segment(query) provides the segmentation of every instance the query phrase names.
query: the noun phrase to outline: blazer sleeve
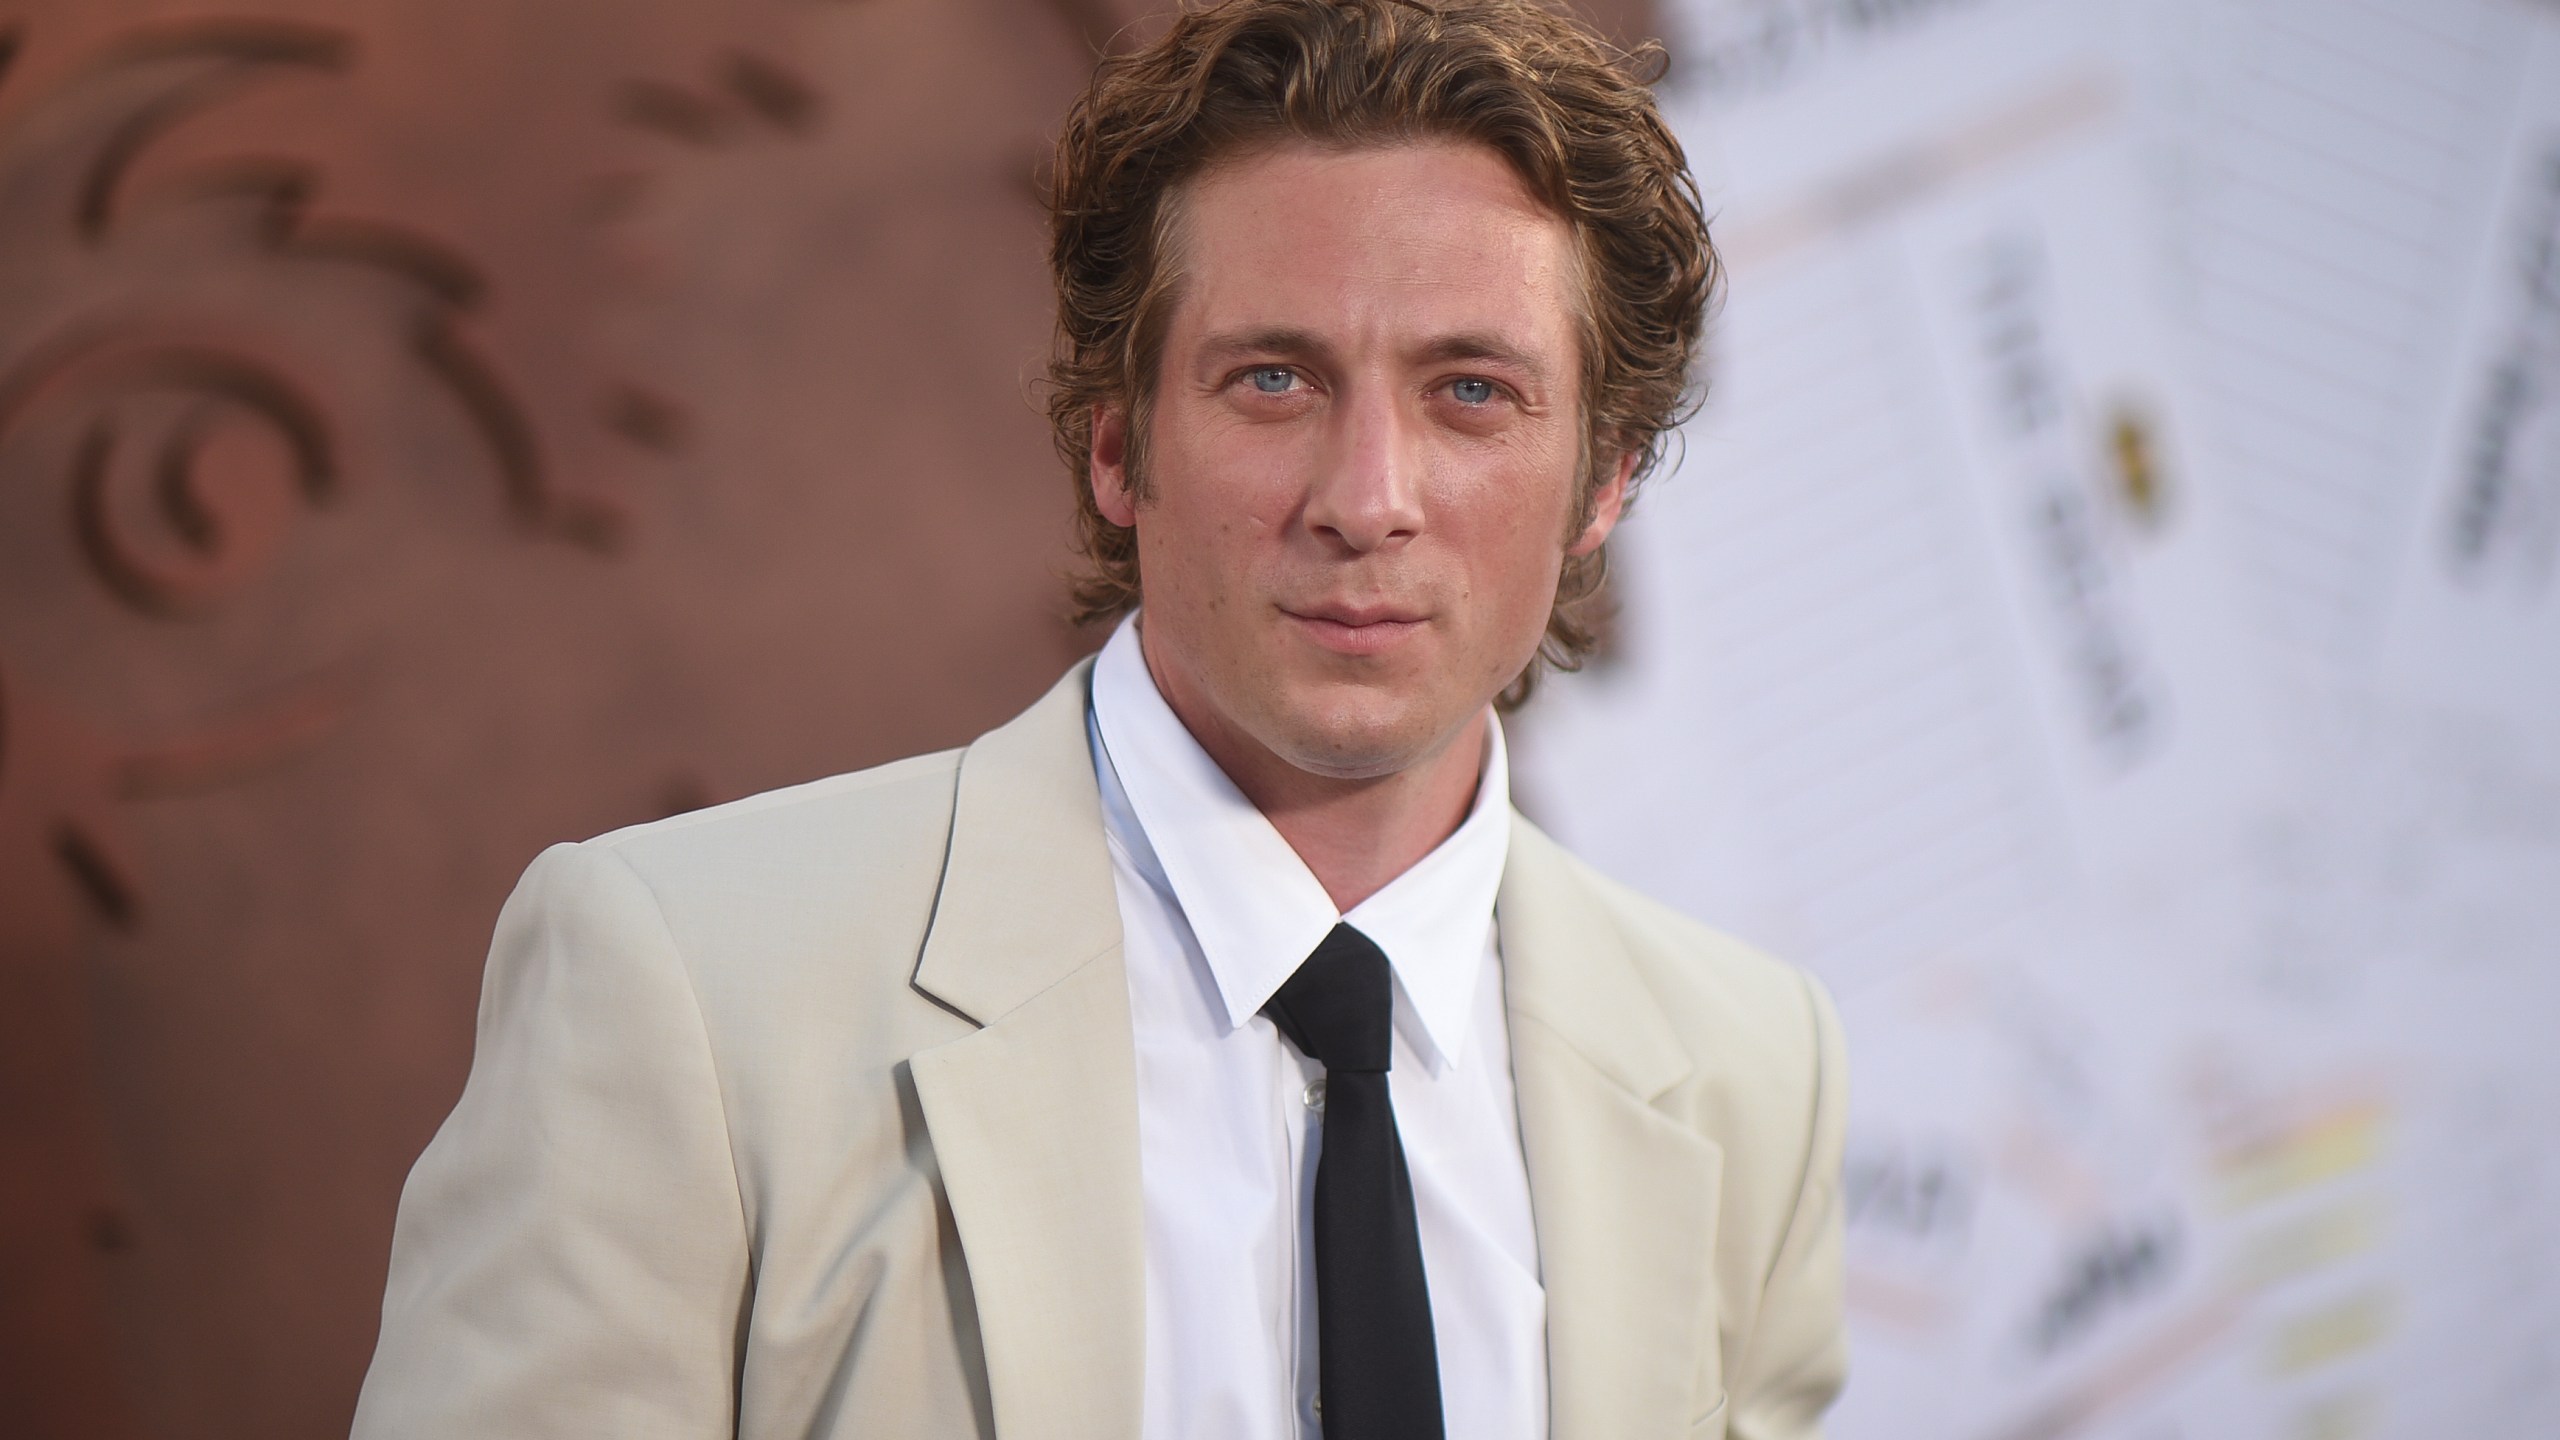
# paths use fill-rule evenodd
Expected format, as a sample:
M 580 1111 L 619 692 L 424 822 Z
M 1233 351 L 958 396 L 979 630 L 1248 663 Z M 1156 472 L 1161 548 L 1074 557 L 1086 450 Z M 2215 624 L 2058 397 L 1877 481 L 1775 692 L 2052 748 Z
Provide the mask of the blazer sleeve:
M 1805 1168 L 1799 1180 L 1796 1204 L 1764 1287 L 1751 1339 L 1730 1385 L 1730 1440 L 1820 1440 L 1823 1414 L 1845 1382 L 1847 1358 L 1842 1322 L 1843 1244 L 1840 1181 L 1846 1119 L 1847 1083 L 1844 1047 L 1837 1013 L 1823 988 L 1809 976 L 1803 978 L 1812 1015 L 1817 1066 Z
M 644 880 L 608 848 L 563 844 L 537 858 L 502 911 L 485 974 L 473 1063 L 460 1100 L 411 1172 L 398 1211 L 379 1343 L 359 1399 L 355 1440 L 419 1437 L 708 1437 L 733 1435 L 739 1334 L 750 1281 L 747 1229 L 712 1052 L 690 977 Z

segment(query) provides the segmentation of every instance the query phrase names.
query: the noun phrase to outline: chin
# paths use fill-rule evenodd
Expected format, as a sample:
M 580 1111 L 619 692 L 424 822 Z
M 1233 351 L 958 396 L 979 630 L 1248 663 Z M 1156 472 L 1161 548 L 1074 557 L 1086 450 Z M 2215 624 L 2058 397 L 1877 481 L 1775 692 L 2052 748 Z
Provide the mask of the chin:
M 1262 743 L 1301 770 L 1338 779 L 1370 779 L 1400 772 L 1424 760 L 1474 713 L 1471 708 L 1453 724 L 1441 725 L 1415 707 L 1372 695 L 1362 695 L 1347 702 L 1340 696 L 1291 703 L 1284 698 Z

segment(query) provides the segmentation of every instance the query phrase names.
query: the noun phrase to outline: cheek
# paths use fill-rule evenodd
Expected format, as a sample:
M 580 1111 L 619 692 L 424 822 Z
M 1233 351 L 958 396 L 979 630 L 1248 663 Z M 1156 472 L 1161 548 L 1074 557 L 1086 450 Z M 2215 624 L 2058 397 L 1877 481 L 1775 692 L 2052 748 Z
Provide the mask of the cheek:
M 1485 588 L 1506 618 L 1506 632 L 1543 632 L 1546 614 L 1551 609 L 1562 562 L 1561 548 L 1556 542 L 1557 525 L 1540 516 L 1523 518 L 1513 531 L 1502 575 L 1485 577 Z
M 1272 567 L 1273 537 L 1286 517 L 1286 506 L 1273 506 L 1264 488 L 1252 485 L 1230 465 L 1210 469 L 1169 465 L 1151 477 L 1151 496 L 1138 524 L 1142 571 L 1149 594 L 1181 604 L 1205 617 L 1241 612 L 1228 601 L 1259 588 L 1259 577 Z
M 1499 467 L 1483 475 L 1459 511 L 1464 517 L 1460 548 L 1472 557 L 1469 567 L 1480 589 L 1525 596 L 1521 603 L 1533 608 L 1562 564 L 1566 529 L 1575 495 L 1566 463 L 1541 453 L 1533 462 Z
M 1163 463 L 1152 473 L 1150 507 L 1160 543 L 1167 549 L 1182 549 L 1197 557 L 1211 552 L 1232 555 L 1266 544 L 1294 515 L 1299 489 L 1293 457 L 1282 448 L 1248 431 L 1188 438 L 1161 451 Z

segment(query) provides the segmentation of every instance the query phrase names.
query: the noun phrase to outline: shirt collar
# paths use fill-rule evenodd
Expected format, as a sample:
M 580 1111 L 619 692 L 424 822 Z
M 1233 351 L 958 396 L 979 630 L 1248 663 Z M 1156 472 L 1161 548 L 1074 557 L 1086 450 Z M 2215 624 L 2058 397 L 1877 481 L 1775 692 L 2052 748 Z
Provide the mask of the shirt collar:
M 1247 1024 L 1337 923 L 1347 920 L 1382 947 L 1421 1033 L 1407 1035 L 1438 1069 L 1456 1066 L 1464 1053 L 1510 837 L 1506 748 L 1498 719 L 1488 715 L 1486 754 L 1475 801 L 1459 828 L 1430 853 L 1344 916 L 1297 854 L 1209 756 L 1162 698 L 1143 657 L 1135 615 L 1122 623 L 1095 662 L 1092 715 L 1107 826 L 1140 870 L 1182 910 L 1209 966 L 1232 1028 Z

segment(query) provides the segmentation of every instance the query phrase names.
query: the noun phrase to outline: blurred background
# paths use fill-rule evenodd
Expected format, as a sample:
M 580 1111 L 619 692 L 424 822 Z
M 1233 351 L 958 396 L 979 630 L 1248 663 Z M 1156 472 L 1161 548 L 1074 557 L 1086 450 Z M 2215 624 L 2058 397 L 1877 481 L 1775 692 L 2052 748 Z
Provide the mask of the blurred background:
M 1710 399 L 1621 536 L 1610 650 L 1514 721 L 1522 805 L 1613 873 L 1821 973 L 1843 1002 L 1858 1082 L 1846 1188 L 1856 1375 L 1834 1429 L 1852 1440 L 2543 1434 L 2560 1389 L 2560 108 L 2560 7 L 2528 0 L 1615 0 L 1588 8 L 1606 32 L 1670 47 L 1663 97 L 1707 190 L 1732 282 L 1709 343 Z M 1033 394 L 1050 324 L 1035 171 L 1094 54 L 1145 35 L 1158 0 L 18 0 L 0 7 L 0 1424 L 11 1438 L 342 1435 L 372 1341 L 398 1185 L 462 1083 L 486 933 L 515 874 L 545 844 L 971 738 L 1100 640 L 1062 622 L 1070 501 Z

